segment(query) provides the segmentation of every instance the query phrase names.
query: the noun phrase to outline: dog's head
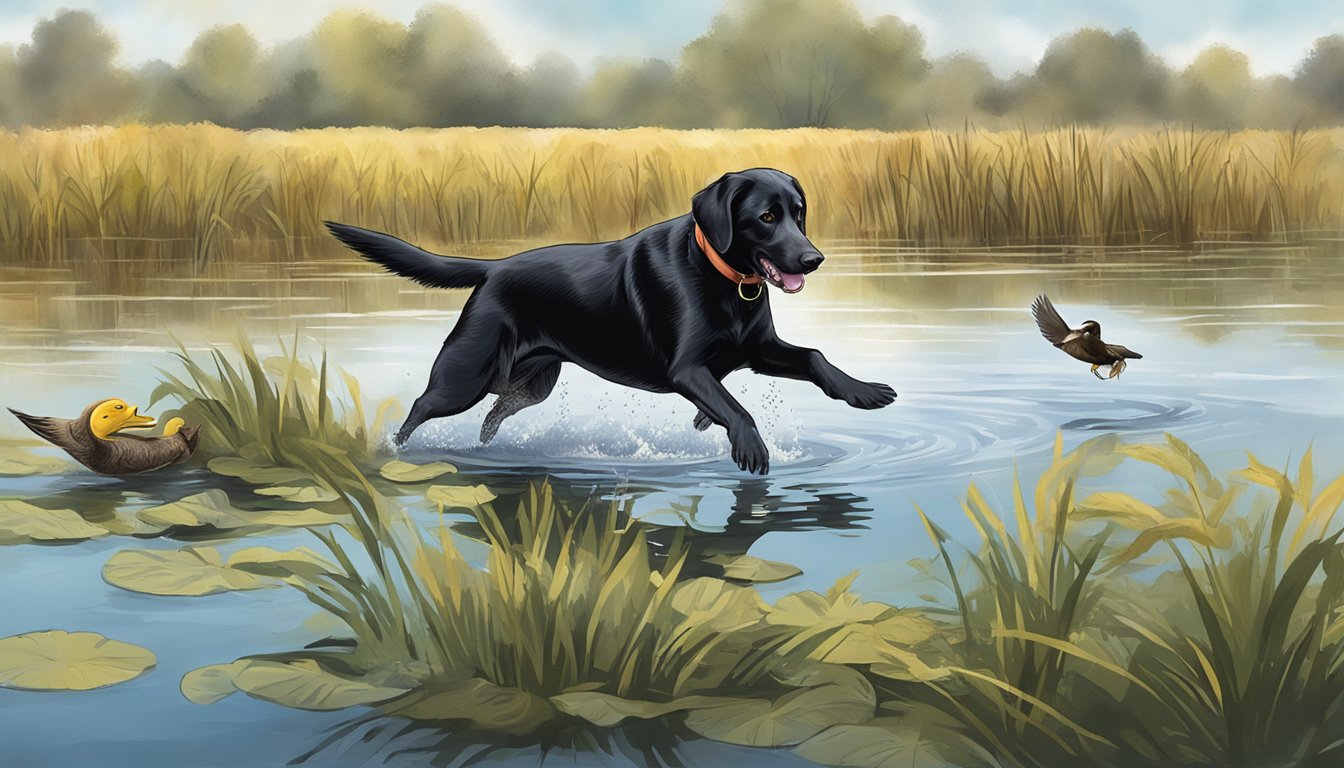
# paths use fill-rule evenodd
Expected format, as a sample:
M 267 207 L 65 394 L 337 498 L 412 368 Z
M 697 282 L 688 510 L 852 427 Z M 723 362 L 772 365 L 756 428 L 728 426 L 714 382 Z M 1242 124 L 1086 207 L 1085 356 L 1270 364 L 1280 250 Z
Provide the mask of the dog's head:
M 692 214 L 710 244 L 731 267 L 744 274 L 756 274 L 787 293 L 796 293 L 804 287 L 804 275 L 816 270 L 825 258 L 806 236 L 806 200 L 802 189 L 796 179 L 776 169 L 756 168 L 725 175 L 696 194 L 693 199 Z

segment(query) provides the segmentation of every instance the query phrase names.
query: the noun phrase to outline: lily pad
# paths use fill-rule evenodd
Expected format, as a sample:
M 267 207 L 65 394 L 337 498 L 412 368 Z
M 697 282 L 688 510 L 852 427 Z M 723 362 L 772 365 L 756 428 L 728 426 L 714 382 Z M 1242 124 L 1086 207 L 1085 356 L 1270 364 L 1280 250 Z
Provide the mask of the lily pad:
M 197 596 L 279 586 L 294 575 L 310 577 L 318 572 L 333 572 L 336 567 L 305 547 L 283 552 L 265 547 L 254 547 L 241 550 L 233 555 L 225 562 L 218 551 L 208 546 L 174 550 L 122 550 L 109 558 L 102 571 L 103 579 L 108 583 L 126 590 L 156 595 Z
M 260 495 L 276 497 L 292 503 L 325 503 L 339 500 L 339 495 L 330 489 L 320 485 L 303 485 L 301 486 L 278 486 L 255 489 L 255 493 Z
M 802 570 L 788 563 L 767 560 L 748 555 L 735 556 L 729 555 L 717 555 L 706 559 L 710 563 L 721 566 L 727 579 L 757 583 L 771 583 L 786 580 L 801 574 Z
M 463 508 L 472 509 L 496 499 L 496 495 L 483 485 L 467 486 L 457 486 L 435 485 L 426 490 L 425 495 L 426 499 L 435 503 L 441 508 Z
M 157 664 L 153 653 L 142 647 L 110 639 L 96 633 L 53 630 L 17 635 L 0 639 L 0 687 L 34 690 L 89 690 L 117 684 L 136 678 Z
M 602 727 L 613 727 L 627 719 L 652 719 L 683 710 L 702 709 L 744 703 L 746 699 L 697 695 L 683 697 L 664 702 L 633 700 L 594 691 L 580 691 L 553 696 L 549 700 L 558 710 Z
M 454 473 L 458 471 L 454 465 L 443 462 L 437 462 L 421 465 L 398 460 L 393 460 L 383 465 L 379 471 L 380 475 L 387 480 L 400 483 L 420 483 L 432 480 L 445 474 Z
M 813 669 L 780 680 L 787 685 L 799 685 L 800 689 L 787 693 L 773 701 L 766 699 L 747 699 L 727 705 L 692 711 L 687 715 L 686 724 L 691 730 L 706 738 L 745 746 L 772 747 L 795 745 L 834 725 L 843 724 L 862 724 L 873 717 L 876 704 L 874 690 L 868 680 L 855 670 L 842 666 L 818 665 Z
M 207 704 L 221 700 L 235 691 L 241 691 L 254 697 L 293 708 L 324 711 L 376 703 L 403 695 L 406 689 L 373 685 L 363 681 L 338 675 L 325 669 L 314 659 L 298 659 L 287 661 L 260 659 L 243 659 L 228 665 L 212 665 L 194 670 L 183 677 L 180 688 L 185 697 L 196 703 Z
M 17 499 L 0 499 L 0 543 L 22 543 L 28 541 L 77 541 L 109 535 L 107 529 L 88 522 L 71 509 L 45 509 Z
M 555 711 L 546 700 L 518 689 L 501 687 L 482 679 L 474 678 L 454 684 L 434 686 L 419 690 L 384 707 L 389 713 L 419 720 L 454 722 L 463 722 L 474 728 L 520 735 L 531 733 L 540 725 L 553 717 Z
M 314 479 L 306 472 L 293 468 L 261 463 L 243 457 L 219 457 L 209 461 L 207 465 L 211 471 L 221 475 L 238 478 L 252 484 L 272 486 L 281 485 L 314 485 Z
M 224 491 L 216 488 L 163 505 L 144 509 L 137 513 L 138 518 L 148 523 L 165 526 L 179 526 L 194 527 L 211 526 L 221 530 L 265 526 L 297 527 L 330 524 L 339 521 L 334 516 L 312 508 L 297 510 L 245 510 L 234 507 Z
M 64 470 L 67 466 L 66 462 L 54 457 L 46 456 L 19 451 L 7 451 L 0 455 L 0 476 L 25 476 L 51 474 L 55 474 Z

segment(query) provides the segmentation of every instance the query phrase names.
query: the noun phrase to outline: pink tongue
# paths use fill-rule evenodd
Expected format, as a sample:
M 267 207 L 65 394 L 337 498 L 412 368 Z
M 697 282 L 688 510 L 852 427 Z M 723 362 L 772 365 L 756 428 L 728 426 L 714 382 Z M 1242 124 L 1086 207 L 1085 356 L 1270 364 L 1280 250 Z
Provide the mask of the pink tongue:
M 792 293 L 802 290 L 805 280 L 803 274 L 792 274 L 780 272 L 781 288 L 788 293 Z

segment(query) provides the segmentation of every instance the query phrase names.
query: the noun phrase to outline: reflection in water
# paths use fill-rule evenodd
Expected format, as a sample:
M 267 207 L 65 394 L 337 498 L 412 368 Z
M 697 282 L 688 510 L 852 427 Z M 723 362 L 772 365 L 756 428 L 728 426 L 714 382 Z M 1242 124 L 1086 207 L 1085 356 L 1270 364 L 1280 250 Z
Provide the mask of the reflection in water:
M 624 390 L 567 367 L 554 397 L 510 420 L 488 448 L 476 444 L 482 410 L 436 422 L 402 458 L 452 460 L 464 473 L 443 482 L 484 482 L 507 500 L 544 474 L 572 501 L 632 498 L 632 513 L 663 553 L 682 536 L 698 569 L 711 557 L 746 554 L 798 564 L 805 572 L 781 587 L 820 590 L 857 568 L 861 587 L 900 601 L 905 582 L 901 562 L 931 554 L 911 504 L 917 503 L 954 536 L 970 535 L 956 499 L 970 480 L 1005 499 L 1014 465 L 1026 480 L 1047 462 L 1057 431 L 1068 445 L 1108 431 L 1141 441 L 1171 430 L 1226 471 L 1244 466 L 1246 447 L 1274 467 L 1312 443 L 1319 474 L 1344 464 L 1344 401 L 1337 396 L 1344 360 L 1344 243 L 1174 251 L 1102 249 L 917 250 L 832 242 L 826 264 L 797 296 L 770 296 L 782 337 L 819 349 L 848 372 L 895 386 L 901 398 L 883 412 L 854 412 L 804 384 L 735 373 L 725 383 L 756 416 L 774 458 L 768 478 L 745 478 L 731 469 L 722 430 L 694 431 L 694 408 L 676 398 Z M 411 401 L 467 293 L 423 289 L 382 273 L 332 245 L 296 261 L 209 264 L 201 271 L 170 254 L 45 265 L 0 264 L 0 404 L 39 412 L 76 413 L 89 402 L 113 395 L 146 402 L 177 336 L 196 351 L 246 333 L 265 354 L 298 330 L 357 378 L 368 401 Z M 164 733 L 188 734 L 221 763 L 248 764 L 261 753 L 297 755 L 313 748 L 313 729 L 344 721 L 307 760 L 308 765 L 536 763 L 546 754 L 567 762 L 603 758 L 639 765 L 751 764 L 759 753 L 706 752 L 705 742 L 655 739 L 636 730 L 556 736 L 548 751 L 376 717 L 278 713 L 275 706 L 237 696 L 210 709 L 192 706 L 171 689 L 186 669 L 320 639 L 328 630 L 276 630 L 312 611 L 302 596 L 284 589 L 179 602 L 102 591 L 98 573 L 110 552 L 124 546 L 180 547 L 180 543 L 107 538 L 78 545 L 0 550 L 0 572 L 36 596 L 3 613 L 16 632 L 65 623 L 155 647 L 162 669 L 143 683 L 80 699 L 83 739 L 99 741 L 106 764 L 182 764 Z M 212 487 L 224 487 L 237 503 L 272 503 L 209 473 L 193 470 L 114 480 L 78 472 L 62 478 L 0 478 L 0 494 L 105 520 Z M 1096 319 L 1145 355 L 1118 380 L 1100 383 L 1042 341 L 1026 309 L 1032 297 L 1047 292 L 1067 318 Z M 18 750 L 66 742 L 69 699 L 31 696 L 3 713 Z M 267 546 L 312 545 L 300 531 L 267 535 Z M 475 248 L 475 255 L 496 256 L 522 249 L 523 243 Z M 27 433 L 0 411 L 0 437 Z

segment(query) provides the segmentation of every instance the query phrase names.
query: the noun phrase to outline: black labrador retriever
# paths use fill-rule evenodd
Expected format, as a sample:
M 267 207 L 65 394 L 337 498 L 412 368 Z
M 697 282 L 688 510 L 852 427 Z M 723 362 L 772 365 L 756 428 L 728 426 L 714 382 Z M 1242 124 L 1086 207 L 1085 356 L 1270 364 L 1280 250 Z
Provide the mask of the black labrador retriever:
M 573 362 L 610 381 L 653 392 L 677 392 L 700 408 L 694 426 L 703 430 L 712 423 L 726 427 L 734 460 L 743 471 L 766 474 L 769 456 L 751 415 L 720 383 L 728 373 L 746 367 L 763 374 L 812 381 L 827 395 L 857 408 L 876 409 L 892 403 L 897 394 L 885 384 L 857 381 L 828 362 L 819 351 L 792 345 L 776 337 L 765 282 L 791 294 L 803 289 L 804 275 L 817 269 L 824 258 L 805 235 L 806 200 L 797 180 L 778 170 L 759 168 L 726 174 L 694 196 L 691 213 L 649 227 L 620 241 L 549 246 L 494 261 L 434 255 L 389 235 L 331 222 L 326 225 L 341 242 L 390 271 L 432 288 L 475 288 L 432 367 L 426 391 L 417 399 L 395 439 L 401 445 L 426 420 L 462 413 L 491 393 L 499 396 L 483 422 L 480 441 L 491 441 L 504 419 L 548 397 L 564 362 Z

